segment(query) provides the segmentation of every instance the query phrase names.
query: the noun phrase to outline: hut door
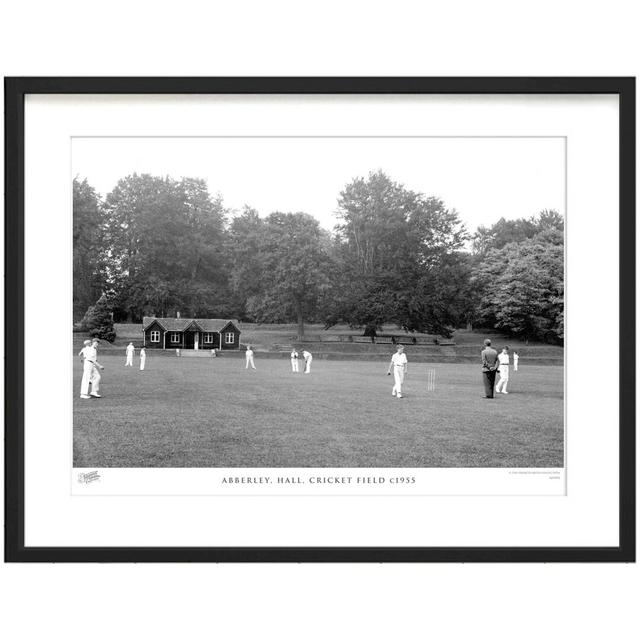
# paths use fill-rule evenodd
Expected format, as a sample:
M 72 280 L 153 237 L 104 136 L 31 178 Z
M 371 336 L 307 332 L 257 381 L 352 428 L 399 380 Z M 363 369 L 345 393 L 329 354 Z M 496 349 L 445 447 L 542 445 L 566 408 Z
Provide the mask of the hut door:
M 186 332 L 185 333 L 185 348 L 188 349 L 194 349 L 194 332 L 188 331 Z

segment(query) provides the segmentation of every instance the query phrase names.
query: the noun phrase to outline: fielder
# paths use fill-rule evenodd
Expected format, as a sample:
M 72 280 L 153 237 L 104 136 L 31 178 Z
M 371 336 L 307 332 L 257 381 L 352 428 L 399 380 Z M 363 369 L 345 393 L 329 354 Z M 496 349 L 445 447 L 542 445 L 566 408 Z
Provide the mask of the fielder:
M 97 350 L 99 343 L 99 339 L 94 338 L 91 345 L 92 353 L 93 368 L 90 381 L 91 385 L 91 390 L 90 397 L 99 398 L 102 396 L 98 394 L 101 377 L 99 370 L 104 370 L 104 367 L 97 362 Z
M 311 365 L 313 358 L 312 354 L 309 352 L 305 350 L 303 350 L 302 355 L 304 359 L 305 363 L 305 368 L 304 373 L 308 374 L 309 372 L 310 374 Z
M 97 351 L 90 340 L 85 340 L 83 349 L 78 353 L 83 363 L 83 374 L 81 382 L 80 395 L 81 399 L 89 399 L 92 397 L 102 397 L 98 394 L 100 375 L 96 368 L 105 369 L 97 361 Z M 92 388 L 91 394 L 89 394 L 89 389 L 90 383 Z M 94 369 L 96 377 L 94 377 Z
M 514 371 L 518 371 L 518 364 L 519 356 L 517 351 L 514 351 L 513 357 Z
M 146 351 L 144 347 L 143 346 L 140 350 L 140 371 L 142 371 L 145 369 L 146 357 Z
M 133 359 L 135 351 L 134 345 L 131 341 L 128 346 L 126 348 L 126 361 L 125 366 L 133 367 Z
M 295 347 L 292 349 L 291 356 L 291 362 L 292 372 L 297 373 L 299 372 L 299 355 Z
M 387 375 L 391 375 L 391 369 L 393 369 L 394 381 L 394 385 L 392 389 L 392 395 L 398 398 L 402 398 L 402 386 L 408 367 L 408 361 L 406 356 L 404 353 L 404 347 L 400 344 L 397 348 L 397 352 L 392 356 L 387 373 Z
M 254 362 L 254 353 L 252 349 L 251 350 L 251 345 L 248 345 L 246 351 L 246 364 L 245 368 L 248 369 L 250 365 L 252 367 L 251 368 L 255 370 L 256 368 Z
M 498 369 L 500 376 L 500 378 L 496 386 L 496 393 L 508 394 L 507 389 L 506 391 L 509 378 L 509 349 L 506 345 L 498 356 L 499 367 Z
M 84 340 L 83 347 L 78 354 L 83 364 L 83 372 L 80 389 L 80 397 L 83 399 L 89 399 L 89 385 L 91 374 L 93 367 L 92 363 L 87 359 L 90 351 L 91 340 Z

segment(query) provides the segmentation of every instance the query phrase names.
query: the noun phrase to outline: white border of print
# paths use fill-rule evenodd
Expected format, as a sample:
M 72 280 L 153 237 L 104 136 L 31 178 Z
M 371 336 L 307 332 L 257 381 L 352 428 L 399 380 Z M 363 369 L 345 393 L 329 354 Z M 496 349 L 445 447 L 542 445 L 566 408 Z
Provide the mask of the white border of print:
M 70 209 L 69 163 L 70 135 L 520 135 L 566 136 L 568 141 L 568 225 L 567 280 L 572 284 L 567 313 L 567 355 L 570 374 L 567 379 L 567 467 L 570 473 L 566 497 L 460 496 L 343 496 L 339 498 L 282 497 L 146 496 L 80 498 L 70 495 L 68 435 L 71 422 L 69 376 L 56 376 L 42 385 L 41 345 L 28 340 L 25 355 L 25 543 L 29 546 L 139 546 L 351 545 L 420 546 L 606 546 L 618 543 L 618 433 L 606 428 L 608 416 L 617 413 L 617 395 L 593 395 L 589 327 L 579 319 L 589 318 L 595 301 L 609 310 L 607 386 L 617 389 L 618 311 L 617 269 L 618 221 L 614 214 L 601 225 L 603 211 L 618 211 L 618 97 L 606 96 L 471 96 L 244 96 L 130 96 L 28 96 L 26 101 L 25 288 L 26 336 L 39 335 L 38 308 L 60 308 L 59 299 L 71 299 L 69 271 L 72 244 L 66 214 Z M 50 331 L 65 338 L 48 347 L 47 362 L 70 362 L 70 317 L 60 314 L 51 318 Z M 99 481 L 82 486 L 99 487 Z
M 240 155 L 243 172 L 250 159 L 254 167 L 267 159 L 293 157 L 312 176 L 337 153 L 348 159 L 362 159 L 362 144 L 368 148 L 366 167 L 391 166 L 400 158 L 437 157 L 452 175 L 461 162 L 451 165 L 451 150 L 457 156 L 471 153 L 465 162 L 478 162 L 481 156 L 492 172 L 491 182 L 483 181 L 482 188 L 491 190 L 494 184 L 502 184 L 506 178 L 499 174 L 505 160 L 514 163 L 510 153 L 539 155 L 541 146 L 545 149 L 544 159 L 552 169 L 557 186 L 553 192 L 555 208 L 564 216 L 566 207 L 566 137 L 534 136 L 477 136 L 473 137 L 395 136 L 246 136 L 150 137 L 76 136 L 71 141 L 71 175 L 87 178 L 94 188 L 93 175 L 103 177 L 95 162 L 101 162 L 118 176 L 137 169 L 130 164 L 124 171 L 122 161 L 144 162 L 150 144 L 156 151 L 155 158 L 165 154 L 189 160 L 192 173 L 182 165 L 177 175 L 217 175 L 208 158 L 217 154 L 236 170 Z M 85 482 L 84 476 L 92 473 L 91 468 L 73 468 L 71 490 L 74 495 L 256 495 L 316 495 L 565 495 L 565 468 L 399 468 L 395 469 L 321 468 L 312 469 L 248 468 L 243 469 L 218 467 L 207 469 L 171 469 L 155 468 L 133 469 L 100 469 L 100 482 Z M 536 192 L 534 184 L 542 182 L 539 176 L 527 176 L 529 191 Z M 172 173 L 161 161 L 155 171 L 159 176 Z M 457 176 L 456 180 L 467 193 L 474 188 Z M 279 180 L 290 165 L 277 163 Z M 326 218 L 319 222 L 329 228 Z M 457 206 L 444 196 L 449 206 Z M 425 164 L 416 163 L 425 172 Z M 539 202 L 545 201 L 536 193 Z

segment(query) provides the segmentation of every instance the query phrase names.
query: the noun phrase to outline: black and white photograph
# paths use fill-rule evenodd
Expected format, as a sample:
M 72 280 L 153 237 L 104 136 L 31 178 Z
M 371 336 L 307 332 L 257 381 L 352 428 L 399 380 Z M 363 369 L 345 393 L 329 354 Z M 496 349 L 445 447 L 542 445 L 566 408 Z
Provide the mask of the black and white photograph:
M 7 431 L 11 451 L 24 439 L 24 457 L 11 458 L 12 500 L 25 522 L 10 539 L 25 542 L 27 557 L 273 561 L 564 560 L 629 557 L 630 398 L 628 384 L 633 349 L 622 347 L 633 312 L 621 291 L 630 271 L 629 157 L 621 123 L 630 129 L 625 81 L 477 80 L 476 95 L 457 95 L 469 81 L 233 79 L 198 81 L 62 80 L 15 80 L 16 96 L 24 85 L 24 176 L 20 142 L 8 185 L 24 183 L 24 203 L 13 189 L 15 211 L 24 211 L 24 303 L 15 289 L 7 333 L 24 339 L 24 391 L 19 376 L 8 379 L 8 398 L 24 399 L 24 432 Z M 46 317 L 51 343 L 42 362 L 41 325 Z M 20 426 L 20 403 L 11 399 L 7 415 Z M 605 353 L 603 371 L 594 369 L 593 350 Z M 607 391 L 596 391 L 597 376 L 606 376 Z M 562 88 L 580 95 L 547 95 Z
M 72 138 L 70 187 L 73 191 L 73 328 L 73 465 L 77 468 L 362 468 L 381 469 L 478 468 L 563 469 L 565 460 L 564 355 L 566 140 L 563 136 L 341 136 L 81 137 Z

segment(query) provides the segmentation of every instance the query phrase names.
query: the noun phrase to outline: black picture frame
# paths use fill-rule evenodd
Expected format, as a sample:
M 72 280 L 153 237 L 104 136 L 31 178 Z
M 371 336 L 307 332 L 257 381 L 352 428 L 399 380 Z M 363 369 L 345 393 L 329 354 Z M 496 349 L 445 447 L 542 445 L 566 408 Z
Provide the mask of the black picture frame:
M 359 77 L 26 77 L 5 79 L 5 501 L 5 562 L 24 562 L 631 562 L 635 561 L 635 133 L 635 77 Z M 24 105 L 27 94 L 232 94 L 615 94 L 619 97 L 620 277 L 620 334 L 626 345 L 620 352 L 619 479 L 619 545 L 610 547 L 236 547 L 131 547 L 26 547 L 24 539 L 24 339 L 24 204 L 25 148 Z

